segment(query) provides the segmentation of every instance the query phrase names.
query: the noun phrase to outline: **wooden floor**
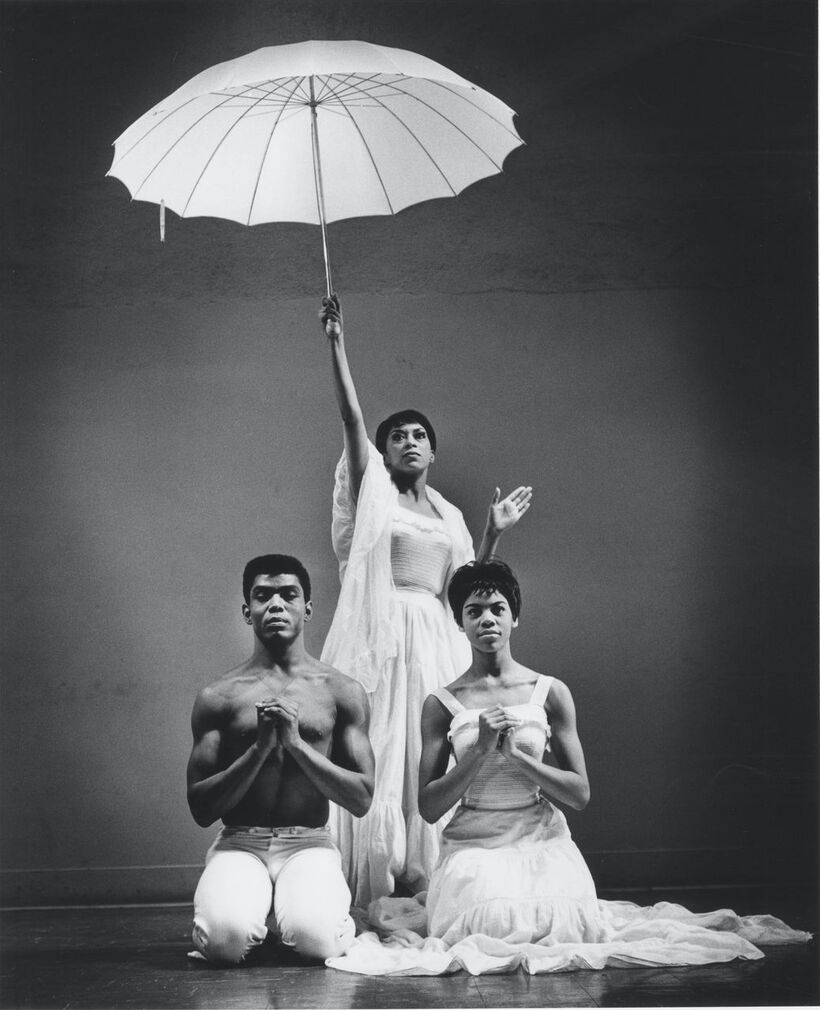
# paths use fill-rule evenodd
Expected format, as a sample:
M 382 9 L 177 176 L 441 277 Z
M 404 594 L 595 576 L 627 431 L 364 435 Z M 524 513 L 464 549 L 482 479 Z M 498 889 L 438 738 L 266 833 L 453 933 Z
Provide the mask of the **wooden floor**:
M 132 906 L 122 907 L 5 910 L 2 914 L 2 961 L 0 965 L 0 1005 L 4 1008 L 63 1008 L 67 1010 L 137 1008 L 309 1008 L 504 1007 L 743 1006 L 818 1006 L 818 943 L 766 950 L 765 960 L 704 967 L 657 969 L 614 969 L 528 976 L 519 970 L 513 974 L 472 977 L 463 972 L 443 978 L 370 978 L 303 964 L 283 948 L 265 947 L 253 963 L 234 969 L 219 969 L 188 959 L 191 909 L 183 906 Z M 783 916 L 794 927 L 817 931 L 815 895 L 781 891 L 774 893 L 673 892 L 603 896 L 626 898 L 646 904 L 661 900 L 679 901 L 696 910 L 731 906 L 741 914 L 766 911 Z

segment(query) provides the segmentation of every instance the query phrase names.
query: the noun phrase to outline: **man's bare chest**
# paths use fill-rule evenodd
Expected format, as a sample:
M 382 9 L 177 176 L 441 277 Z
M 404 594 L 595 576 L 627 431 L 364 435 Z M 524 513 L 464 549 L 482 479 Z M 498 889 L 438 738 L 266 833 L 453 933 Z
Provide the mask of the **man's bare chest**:
M 300 682 L 288 684 L 283 689 L 276 685 L 258 684 L 247 689 L 236 698 L 229 717 L 228 737 L 233 740 L 244 750 L 253 743 L 257 736 L 258 722 L 257 705 L 279 699 L 296 713 L 300 737 L 315 747 L 332 738 L 336 717 L 335 699 L 323 683 Z

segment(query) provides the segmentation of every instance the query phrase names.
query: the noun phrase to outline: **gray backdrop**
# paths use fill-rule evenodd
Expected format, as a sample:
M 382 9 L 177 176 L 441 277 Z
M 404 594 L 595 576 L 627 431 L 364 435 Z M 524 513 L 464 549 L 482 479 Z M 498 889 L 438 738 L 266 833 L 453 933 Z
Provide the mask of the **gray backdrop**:
M 535 485 L 535 505 L 502 549 L 521 577 L 525 604 L 514 650 L 519 659 L 570 684 L 589 765 L 593 802 L 570 824 L 601 885 L 804 881 L 814 873 L 817 697 L 816 489 L 815 8 L 809 1 L 297 2 L 2 3 L 3 391 L 10 433 L 3 496 L 5 551 L 2 716 L 3 877 L 7 902 L 187 897 L 212 832 L 196 827 L 184 802 L 190 706 L 199 688 L 250 651 L 239 610 L 241 566 L 256 552 L 295 552 L 314 574 L 316 612 L 307 643 L 319 652 L 339 587 L 329 536 L 331 476 L 343 442 L 317 310 L 324 285 L 319 228 L 290 224 L 246 228 L 224 221 L 168 217 L 166 245 L 159 245 L 157 207 L 131 201 L 120 182 L 105 178 L 115 137 L 146 109 L 203 68 L 263 46 L 317 38 L 354 38 L 419 51 L 496 94 L 515 109 L 526 146 L 510 154 L 503 174 L 396 216 L 335 223 L 329 231 L 336 286 L 343 296 L 350 355 L 370 429 L 390 410 L 413 404 L 433 417 L 441 444 L 430 482 L 461 506 L 476 539 L 494 486 Z

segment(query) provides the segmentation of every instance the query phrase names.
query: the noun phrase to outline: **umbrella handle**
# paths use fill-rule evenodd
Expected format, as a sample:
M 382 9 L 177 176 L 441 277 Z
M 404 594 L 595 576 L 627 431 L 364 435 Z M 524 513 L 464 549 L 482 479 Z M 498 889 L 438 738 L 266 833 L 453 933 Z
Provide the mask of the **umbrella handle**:
M 332 293 L 332 284 L 329 260 L 323 186 L 319 144 L 316 103 L 314 92 L 314 78 L 311 74 L 310 79 L 311 137 L 312 145 L 315 188 L 321 228 L 326 279 L 327 296 L 330 297 Z

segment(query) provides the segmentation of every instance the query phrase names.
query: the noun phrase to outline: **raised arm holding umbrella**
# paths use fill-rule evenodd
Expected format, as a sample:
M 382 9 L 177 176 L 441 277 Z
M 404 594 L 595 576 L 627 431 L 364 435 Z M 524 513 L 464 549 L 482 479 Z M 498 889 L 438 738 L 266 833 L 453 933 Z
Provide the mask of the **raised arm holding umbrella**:
M 432 422 L 417 409 L 404 409 L 390 415 L 376 428 L 375 445 L 368 440 L 364 419 L 346 355 L 340 301 L 335 295 L 324 298 L 321 316 L 330 347 L 335 390 L 343 422 L 345 451 L 337 468 L 333 507 L 333 541 L 340 565 L 343 586 L 321 658 L 361 682 L 369 694 L 372 716 L 370 736 L 377 762 L 376 789 L 370 813 L 362 819 L 350 818 L 342 808 L 332 807 L 331 818 L 355 904 L 364 907 L 372 900 L 390 894 L 398 882 L 411 892 L 424 890 L 437 857 L 442 823 L 428 824 L 419 814 L 417 802 L 421 708 L 426 695 L 467 668 L 470 650 L 448 614 L 445 590 L 452 571 L 473 557 L 472 541 L 460 511 L 428 484 L 428 472 L 435 459 L 437 440 Z M 478 555 L 482 561 L 494 553 L 500 537 L 528 510 L 533 489 L 521 486 L 502 500 L 498 487 L 493 494 Z

